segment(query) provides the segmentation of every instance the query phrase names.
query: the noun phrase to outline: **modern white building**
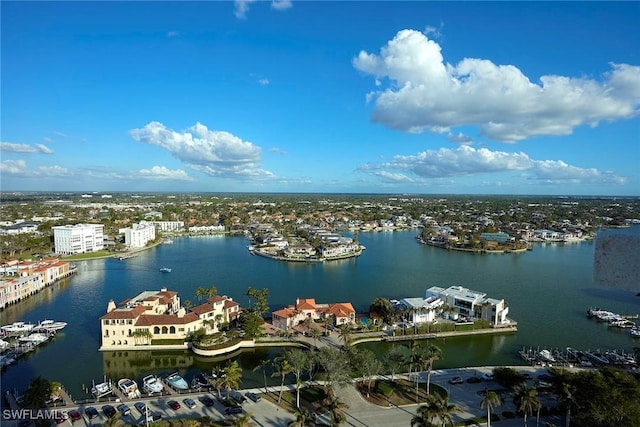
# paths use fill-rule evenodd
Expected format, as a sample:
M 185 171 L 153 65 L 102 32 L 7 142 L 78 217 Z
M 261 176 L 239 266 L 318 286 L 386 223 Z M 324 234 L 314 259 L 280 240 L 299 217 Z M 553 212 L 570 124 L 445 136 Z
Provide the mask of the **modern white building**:
M 146 222 L 142 222 L 135 225 L 134 223 L 132 227 L 123 229 L 124 234 L 125 238 L 125 245 L 131 248 L 140 248 L 145 246 L 149 241 L 153 241 L 156 238 L 155 227 L 152 223 Z
M 405 298 L 400 300 L 400 304 L 408 309 L 408 321 L 418 324 L 422 323 L 433 322 L 436 318 L 438 309 L 444 305 L 444 302 L 439 298 L 433 296 L 424 299 L 422 298 Z
M 499 299 L 488 298 L 485 293 L 475 291 L 459 286 L 452 286 L 446 289 L 439 287 L 432 287 L 426 290 L 426 298 L 434 297 L 441 299 L 446 307 L 448 307 L 461 315 L 472 318 L 478 318 L 486 320 L 494 327 L 504 326 L 513 323 L 507 317 L 509 309 L 506 303 L 503 299 Z
M 54 239 L 55 253 L 65 255 L 99 251 L 104 248 L 104 225 L 100 224 L 77 224 L 75 225 L 56 226 L 52 227 L 54 234 Z

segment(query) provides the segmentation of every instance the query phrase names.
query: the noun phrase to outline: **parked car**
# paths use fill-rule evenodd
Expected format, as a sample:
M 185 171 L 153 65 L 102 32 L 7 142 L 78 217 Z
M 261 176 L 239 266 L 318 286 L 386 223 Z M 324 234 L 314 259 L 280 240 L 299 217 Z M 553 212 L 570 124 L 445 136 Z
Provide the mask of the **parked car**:
M 135 409 L 142 415 L 144 416 L 146 414 L 147 408 L 145 403 L 141 402 L 135 402 L 134 405 Z
M 464 381 L 461 376 L 458 376 L 451 378 L 449 381 L 450 384 L 460 384 L 464 383 Z
M 257 402 L 261 400 L 261 396 L 255 393 L 251 392 L 247 392 L 245 395 L 251 400 L 254 402 Z
M 482 379 L 480 377 L 474 376 L 469 378 L 465 381 L 468 383 L 478 383 L 482 382 Z
M 232 392 L 229 396 L 239 404 L 242 404 L 246 402 L 248 400 L 239 392 Z
M 85 414 L 89 420 L 90 420 L 99 416 L 99 414 L 96 408 L 94 407 L 87 407 L 85 410 Z
M 129 406 L 123 403 L 117 406 L 117 410 L 124 416 L 130 415 L 131 413 Z
M 225 415 L 238 414 L 242 413 L 243 412 L 243 408 L 239 405 L 234 405 L 236 406 L 232 406 L 225 408 Z
M 180 404 L 176 401 L 174 400 L 170 400 L 167 404 L 169 407 L 175 411 L 180 409 L 181 408 Z
M 492 381 L 494 379 L 494 375 L 491 373 L 484 373 L 481 377 L 483 381 Z
M 65 422 L 69 419 L 69 415 L 64 411 L 60 411 L 56 414 L 55 419 L 55 423 L 57 424 L 61 424 Z
M 315 412 L 314 411 L 311 415 L 313 421 L 314 421 L 315 425 L 326 426 L 331 426 L 332 424 L 331 420 L 330 413 L 328 412 L 321 414 L 319 414 Z
M 102 408 L 103 413 L 104 413 L 107 418 L 111 418 L 116 415 L 117 411 L 116 410 L 113 406 L 109 405 L 104 405 Z
M 213 399 L 208 396 L 203 396 L 199 398 L 200 402 L 207 407 L 210 407 L 214 405 L 215 403 Z
M 81 419 L 82 417 L 82 416 L 79 411 L 76 410 L 72 410 L 68 412 L 68 415 L 72 423 Z
M 193 409 L 197 407 L 196 403 L 193 399 L 189 398 L 185 398 L 184 400 L 183 398 L 183 402 L 188 408 Z

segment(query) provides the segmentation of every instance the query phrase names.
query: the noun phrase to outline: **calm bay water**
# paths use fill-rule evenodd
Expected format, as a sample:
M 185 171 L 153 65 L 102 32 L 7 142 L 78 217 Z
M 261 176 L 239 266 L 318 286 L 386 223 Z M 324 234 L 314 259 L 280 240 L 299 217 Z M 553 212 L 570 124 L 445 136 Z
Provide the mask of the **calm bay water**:
M 209 369 L 225 360 L 198 357 L 189 352 L 132 351 L 126 352 L 98 352 L 100 331 L 98 318 L 105 313 L 108 300 L 121 301 L 141 291 L 165 287 L 178 291 L 183 301 L 198 302 L 193 295 L 196 287 L 216 285 L 220 294 L 225 294 L 244 305 L 248 299 L 243 295 L 248 287 L 269 288 L 269 302 L 273 310 L 294 303 L 296 297 L 314 298 L 319 302 L 352 302 L 359 312 L 366 312 L 374 297 L 398 298 L 423 295 L 430 286 L 461 285 L 509 301 L 510 317 L 519 322 L 517 334 L 452 338 L 437 341 L 444 351 L 444 359 L 436 363 L 436 368 L 498 364 L 521 364 L 517 352 L 524 347 L 603 349 L 620 348 L 629 351 L 640 344 L 625 331 L 615 330 L 586 318 L 586 310 L 593 305 L 628 315 L 640 313 L 640 298 L 629 292 L 594 286 L 592 277 L 594 242 L 559 245 L 537 245 L 533 251 L 520 254 L 481 255 L 453 252 L 417 244 L 414 238 L 417 231 L 359 234 L 359 241 L 368 248 L 360 258 L 320 264 L 290 264 L 250 255 L 246 249 L 247 241 L 241 237 L 209 236 L 174 239 L 175 244 L 158 246 L 126 261 L 106 259 L 78 263 L 78 274 L 1 313 L 0 325 L 19 320 L 36 322 L 46 318 L 65 321 L 70 324 L 52 342 L 2 372 L 1 388 L 23 390 L 31 379 L 38 375 L 62 382 L 75 398 L 84 397 L 83 387 L 106 376 L 115 379 L 127 376 L 139 379 L 150 372 L 167 373 L 177 368 L 189 380 L 196 371 Z M 255 387 L 262 384 L 262 372 L 251 372 L 260 360 L 277 356 L 280 349 L 263 349 L 235 354 L 244 369 L 243 387 Z M 371 342 L 364 346 L 383 353 L 389 346 Z M 172 274 L 159 273 L 158 269 L 164 266 L 172 267 Z

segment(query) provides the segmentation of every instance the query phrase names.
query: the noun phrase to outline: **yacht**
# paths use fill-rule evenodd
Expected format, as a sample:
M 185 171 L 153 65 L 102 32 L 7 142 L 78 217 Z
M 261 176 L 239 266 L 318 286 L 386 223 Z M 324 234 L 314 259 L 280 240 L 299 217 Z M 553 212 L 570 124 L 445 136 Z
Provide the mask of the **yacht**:
M 30 343 L 34 345 L 38 345 L 43 343 L 49 340 L 50 336 L 46 334 L 38 332 L 35 332 L 30 334 L 26 336 L 21 337 L 17 340 L 21 343 Z
M 171 374 L 166 378 L 167 383 L 173 387 L 174 389 L 183 390 L 187 390 L 189 387 L 187 382 L 176 372 Z
M 21 333 L 26 333 L 30 331 L 34 328 L 35 325 L 31 323 L 26 323 L 21 321 L 19 322 L 15 322 L 9 325 L 7 325 L 0 327 L 0 329 L 6 332 L 7 333 L 12 333 L 16 332 Z
M 141 394 L 139 390 L 136 382 L 127 378 L 125 378 L 118 381 L 118 388 L 127 398 L 132 399 L 140 398 Z
M 94 396 L 97 399 L 106 396 L 110 395 L 113 391 L 113 387 L 110 381 L 108 382 L 104 382 L 97 384 L 94 383 L 92 387 L 91 392 Z
M 44 320 L 34 327 L 34 329 L 41 329 L 55 331 L 62 329 L 67 326 L 67 323 L 65 322 L 49 320 Z
M 1 339 L 0 340 L 0 352 L 1 352 L 9 348 L 10 346 L 9 342 L 5 341 Z
M 165 273 L 169 273 L 173 270 L 171 268 L 167 267 L 163 267 L 159 269 L 160 271 L 161 272 Z
M 156 393 L 161 393 L 163 390 L 163 385 L 157 377 L 153 375 L 149 375 L 143 378 L 143 390 L 147 393 L 151 394 Z
M 537 355 L 538 359 L 544 362 L 553 363 L 557 361 L 555 359 L 549 350 L 545 349 L 540 351 Z

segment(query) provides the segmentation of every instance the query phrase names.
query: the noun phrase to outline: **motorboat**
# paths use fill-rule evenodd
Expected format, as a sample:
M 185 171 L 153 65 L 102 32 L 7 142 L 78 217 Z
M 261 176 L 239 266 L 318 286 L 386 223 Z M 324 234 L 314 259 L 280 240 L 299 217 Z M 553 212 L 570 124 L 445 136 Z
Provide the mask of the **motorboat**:
M 161 393 L 163 390 L 163 386 L 160 380 L 156 376 L 152 375 L 149 375 L 143 378 L 143 391 L 150 394 L 157 393 Z
M 110 381 L 108 382 L 104 382 L 97 384 L 93 383 L 95 384 L 92 386 L 91 392 L 94 396 L 95 398 L 99 398 L 110 395 L 113 391 L 113 387 L 111 382 Z
M 549 350 L 545 349 L 540 351 L 537 355 L 538 359 L 544 362 L 551 363 L 555 363 L 556 361 L 555 359 Z
M 199 373 L 193 378 L 192 383 L 192 388 L 197 388 L 206 387 L 210 385 L 210 382 L 203 373 Z
M 173 387 L 174 389 L 183 390 L 187 390 L 189 387 L 187 382 L 176 372 L 171 374 L 166 378 L 167 383 Z
M 159 269 L 161 271 L 159 272 L 165 273 L 169 273 L 173 270 L 171 268 L 167 267 L 163 267 Z
M 29 343 L 34 345 L 38 345 L 43 343 L 49 340 L 50 336 L 47 334 L 42 333 L 38 332 L 34 332 L 26 336 L 21 337 L 17 340 L 21 343 Z
M 631 329 L 630 328 L 629 332 L 631 336 L 636 337 L 640 337 L 640 327 L 635 327 Z
M 62 329 L 67 326 L 67 322 L 55 321 L 46 319 L 46 320 L 41 321 L 39 324 L 34 327 L 34 329 L 41 329 L 55 331 Z
M 15 322 L 11 324 L 0 327 L 4 331 L 8 333 L 28 333 L 33 329 L 35 325 L 31 323 L 27 323 L 20 321 L 19 322 Z
M 9 342 L 5 341 L 1 339 L 0 340 L 0 352 L 1 352 L 9 348 L 10 346 Z
M 133 399 L 140 398 L 141 394 L 136 382 L 128 378 L 125 378 L 118 381 L 118 386 L 119 390 L 123 393 L 126 398 Z

